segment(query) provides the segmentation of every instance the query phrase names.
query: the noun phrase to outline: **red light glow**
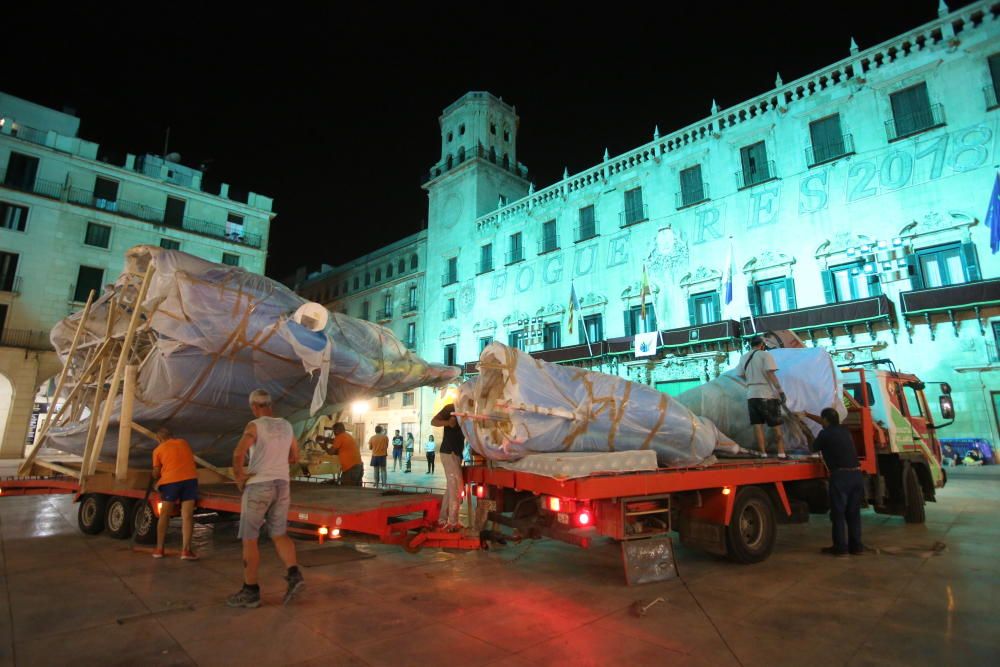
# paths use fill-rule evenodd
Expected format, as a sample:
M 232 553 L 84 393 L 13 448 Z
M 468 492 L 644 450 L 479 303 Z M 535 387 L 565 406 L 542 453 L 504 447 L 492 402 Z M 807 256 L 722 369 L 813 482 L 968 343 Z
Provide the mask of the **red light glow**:
M 561 512 L 561 500 L 556 497 L 550 497 L 548 500 L 548 504 L 550 511 L 555 512 Z
M 485 496 L 485 487 L 480 485 L 476 487 L 476 491 L 475 494 L 477 498 L 484 498 Z
M 577 516 L 577 521 L 579 525 L 583 526 L 587 526 L 591 524 L 592 520 L 592 516 L 589 510 L 584 509 L 579 512 Z

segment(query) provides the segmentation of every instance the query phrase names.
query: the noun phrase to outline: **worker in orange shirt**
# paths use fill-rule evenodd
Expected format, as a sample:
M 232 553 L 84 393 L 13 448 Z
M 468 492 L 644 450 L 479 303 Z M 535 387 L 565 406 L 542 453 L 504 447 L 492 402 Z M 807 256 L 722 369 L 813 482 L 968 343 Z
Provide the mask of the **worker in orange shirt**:
M 187 440 L 172 437 L 171 432 L 165 427 L 160 427 L 156 433 L 159 444 L 153 451 L 153 478 L 158 480 L 158 490 L 161 506 L 157 529 L 157 546 L 153 554 L 153 558 L 163 558 L 166 534 L 175 503 L 180 502 L 182 522 L 182 560 L 197 560 L 198 556 L 190 549 L 193 531 L 193 514 L 198 495 L 197 474 L 193 452 Z
M 338 422 L 332 426 L 334 437 L 329 446 L 331 452 L 338 455 L 341 471 L 341 485 L 352 486 L 361 486 L 364 470 L 359 447 L 353 437 L 346 430 L 344 423 Z

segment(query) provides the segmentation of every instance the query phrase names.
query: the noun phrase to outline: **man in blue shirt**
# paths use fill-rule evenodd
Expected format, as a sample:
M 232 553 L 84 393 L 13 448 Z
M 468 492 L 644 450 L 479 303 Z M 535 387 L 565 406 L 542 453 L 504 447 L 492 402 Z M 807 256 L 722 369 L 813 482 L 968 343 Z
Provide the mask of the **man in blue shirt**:
M 864 549 L 861 539 L 861 521 L 860 512 L 864 497 L 863 478 L 859 464 L 853 439 L 848 429 L 841 425 L 839 415 L 834 408 L 825 408 L 819 416 L 808 413 L 804 415 L 824 426 L 811 446 L 813 451 L 820 452 L 829 470 L 829 490 L 833 545 L 822 549 L 823 553 L 836 556 L 861 555 Z

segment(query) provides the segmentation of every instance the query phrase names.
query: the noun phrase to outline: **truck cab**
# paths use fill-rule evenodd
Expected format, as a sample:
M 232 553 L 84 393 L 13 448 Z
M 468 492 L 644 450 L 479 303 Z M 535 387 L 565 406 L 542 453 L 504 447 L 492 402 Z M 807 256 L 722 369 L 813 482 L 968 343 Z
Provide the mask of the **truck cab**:
M 875 474 L 868 474 L 868 498 L 876 512 L 903 516 L 908 523 L 924 522 L 924 501 L 935 501 L 935 491 L 946 483 L 946 475 L 941 463 L 941 446 L 935 431 L 943 424 L 933 420 L 924 391 L 926 384 L 914 375 L 882 369 L 864 369 L 850 368 L 842 371 L 845 396 L 849 411 L 848 426 L 854 415 L 851 404 L 868 409 L 871 415 L 873 444 L 876 459 Z

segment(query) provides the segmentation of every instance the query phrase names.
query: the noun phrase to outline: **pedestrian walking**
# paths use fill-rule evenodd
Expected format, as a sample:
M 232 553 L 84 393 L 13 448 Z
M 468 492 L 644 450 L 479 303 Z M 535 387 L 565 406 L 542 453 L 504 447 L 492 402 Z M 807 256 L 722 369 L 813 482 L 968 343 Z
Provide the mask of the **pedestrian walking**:
M 155 432 L 159 445 L 153 450 L 153 478 L 158 480 L 158 489 L 161 505 L 157 528 L 157 545 L 152 558 L 164 558 L 165 539 L 175 505 L 179 502 L 182 520 L 182 549 L 180 559 L 185 560 L 198 560 L 198 556 L 192 551 L 193 514 L 198 495 L 198 482 L 194 455 L 188 442 L 184 439 L 174 438 L 167 427 L 162 426 Z
M 404 443 L 399 430 L 396 430 L 392 442 L 393 471 L 396 471 L 403 468 L 402 463 L 403 447 Z
M 387 455 L 389 444 L 389 440 L 384 434 L 383 427 L 378 425 L 375 430 L 375 435 L 369 439 L 369 447 L 372 454 L 370 463 L 374 472 L 376 487 L 383 486 L 387 483 Z
M 304 579 L 297 565 L 295 546 L 287 534 L 287 520 L 290 502 L 289 466 L 298 462 L 298 447 L 291 424 L 285 419 L 274 417 L 271 395 L 263 389 L 256 389 L 249 396 L 250 407 L 255 419 L 248 423 L 233 455 L 233 470 L 236 483 L 242 494 L 239 535 L 243 545 L 244 585 L 238 592 L 227 599 L 228 606 L 254 608 L 260 606 L 260 592 L 258 574 L 260 557 L 258 543 L 260 530 L 265 523 L 278 555 L 286 569 L 285 579 L 287 584 L 284 600 L 286 604 L 304 587 Z
M 405 473 L 410 473 L 412 468 L 411 468 L 414 449 L 414 438 L 411 432 L 407 434 L 404 447 L 405 451 Z
M 433 474 L 435 467 L 435 452 L 436 444 L 433 435 L 429 435 L 424 447 L 427 464 L 427 470 L 426 474 Z

